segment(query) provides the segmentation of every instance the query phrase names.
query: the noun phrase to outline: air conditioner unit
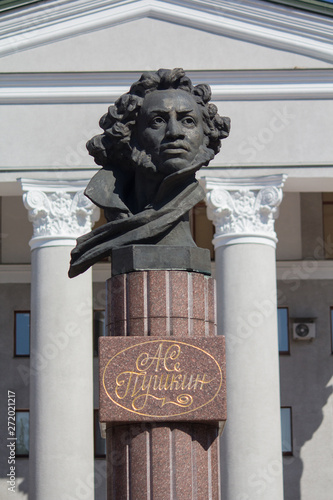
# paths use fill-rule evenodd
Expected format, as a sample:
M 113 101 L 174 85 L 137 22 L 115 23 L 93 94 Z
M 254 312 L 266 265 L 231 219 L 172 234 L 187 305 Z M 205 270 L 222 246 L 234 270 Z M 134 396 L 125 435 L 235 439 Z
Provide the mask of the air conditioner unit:
M 293 321 L 293 340 L 302 341 L 310 341 L 314 339 L 316 335 L 316 330 L 314 320 L 310 319 L 298 319 Z

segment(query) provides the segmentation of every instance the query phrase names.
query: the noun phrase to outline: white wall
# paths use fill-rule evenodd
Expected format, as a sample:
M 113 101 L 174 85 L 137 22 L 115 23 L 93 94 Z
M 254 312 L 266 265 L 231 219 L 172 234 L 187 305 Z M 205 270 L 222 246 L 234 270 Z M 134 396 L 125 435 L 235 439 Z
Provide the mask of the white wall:
M 333 107 L 333 100 L 267 101 L 229 101 L 218 104 L 221 115 L 231 116 L 231 130 L 230 137 L 224 141 L 221 152 L 210 165 L 215 166 L 248 166 L 255 165 L 260 167 L 308 164 L 318 165 L 324 163 L 331 164 L 333 156 L 333 142 L 331 138 Z M 107 111 L 109 103 L 95 104 L 40 104 L 5 106 L 0 107 L 2 119 L 0 126 L 0 134 L 7 136 L 1 151 L 0 168 L 39 167 L 56 169 L 65 166 L 76 167 L 94 165 L 93 159 L 86 153 L 85 142 L 95 134 L 101 131 L 98 126 L 99 119 Z M 57 172 L 49 174 L 57 179 Z
M 64 104 L 52 105 L 43 104 L 41 105 L 28 105 L 0 106 L 2 119 L 1 124 L 1 133 L 6 135 L 6 141 L 2 149 L 0 166 L 5 168 L 38 167 L 54 170 L 47 174 L 55 179 L 59 177 L 55 169 L 66 166 L 76 167 L 82 165 L 94 165 L 93 159 L 89 156 L 85 146 L 87 140 L 100 131 L 98 124 L 100 118 L 107 110 L 107 104 L 84 104 L 68 105 Z
M 253 165 L 261 167 L 274 166 L 286 166 L 308 164 L 318 165 L 322 163 L 332 164 L 333 152 L 333 141 L 328 137 L 332 128 L 333 100 L 274 100 L 257 101 L 230 101 L 223 103 L 219 103 L 219 110 L 221 114 L 231 117 L 231 129 L 230 136 L 223 143 L 221 152 L 210 165 L 249 166 Z

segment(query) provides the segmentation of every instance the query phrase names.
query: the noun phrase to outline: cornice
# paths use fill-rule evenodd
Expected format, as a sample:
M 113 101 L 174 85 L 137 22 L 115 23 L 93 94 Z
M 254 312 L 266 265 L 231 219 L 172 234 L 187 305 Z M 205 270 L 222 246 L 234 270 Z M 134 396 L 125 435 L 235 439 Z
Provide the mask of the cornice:
M 73 103 L 111 103 L 122 94 L 128 91 L 131 84 L 139 77 L 140 73 L 135 72 L 103 73 L 46 73 L 4 74 L 0 76 L 0 103 L 7 104 L 24 104 Z M 218 101 L 258 100 L 319 99 L 333 99 L 333 69 L 315 69 L 313 70 L 268 70 L 246 71 L 186 71 L 194 83 L 209 83 L 212 89 L 213 100 Z
M 290 281 L 295 282 L 302 280 L 333 280 L 333 260 L 318 260 L 314 259 L 312 260 L 286 261 L 276 261 L 277 280 L 284 282 Z
M 301 54 L 331 62 L 333 58 L 332 30 L 333 20 L 319 15 L 295 10 L 258 0 L 168 0 L 52 0 L 46 3 L 33 5 L 26 9 L 1 14 L 2 32 L 0 38 L 0 56 L 35 47 L 49 43 L 146 17 L 162 20 L 206 31 Z

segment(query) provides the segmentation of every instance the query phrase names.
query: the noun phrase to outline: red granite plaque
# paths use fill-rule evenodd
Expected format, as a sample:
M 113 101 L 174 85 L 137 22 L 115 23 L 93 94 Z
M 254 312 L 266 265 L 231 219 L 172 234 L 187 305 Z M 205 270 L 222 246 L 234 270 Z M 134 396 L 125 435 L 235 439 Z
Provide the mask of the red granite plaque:
M 224 336 L 203 338 L 185 338 L 127 337 L 104 337 L 100 339 L 100 421 L 105 422 L 147 422 L 158 421 L 217 422 L 226 420 L 225 342 Z

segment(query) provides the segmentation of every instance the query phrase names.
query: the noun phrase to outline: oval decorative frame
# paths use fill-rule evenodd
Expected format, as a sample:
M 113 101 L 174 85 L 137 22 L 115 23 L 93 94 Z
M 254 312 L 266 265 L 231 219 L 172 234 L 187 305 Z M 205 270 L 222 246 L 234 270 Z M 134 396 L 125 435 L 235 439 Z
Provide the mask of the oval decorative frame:
M 154 418 L 169 418 L 187 414 L 196 411 L 212 402 L 219 393 L 223 382 L 223 377 L 221 368 L 216 359 L 208 352 L 201 348 L 189 343 L 175 339 L 171 340 L 158 338 L 158 339 L 144 342 L 129 346 L 116 353 L 107 363 L 103 371 L 102 382 L 105 392 L 111 401 L 122 409 L 140 416 Z M 111 368 L 117 357 L 125 354 L 132 350 L 139 350 L 143 346 L 155 344 L 162 344 L 176 344 L 196 351 L 196 358 L 199 352 L 201 356 L 206 356 L 213 362 L 213 366 L 216 368 L 217 378 L 218 378 L 217 387 L 212 394 L 210 394 L 208 400 L 190 409 L 183 411 L 172 412 L 165 414 L 157 414 L 149 412 L 143 412 L 129 408 L 120 403 L 110 394 L 110 392 L 106 386 L 106 374 Z

